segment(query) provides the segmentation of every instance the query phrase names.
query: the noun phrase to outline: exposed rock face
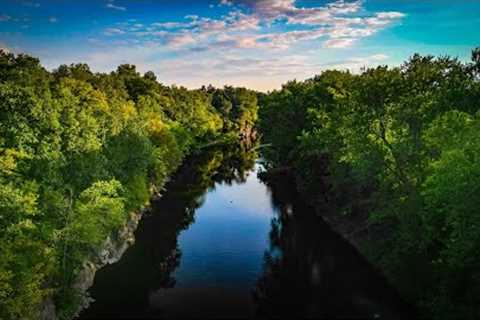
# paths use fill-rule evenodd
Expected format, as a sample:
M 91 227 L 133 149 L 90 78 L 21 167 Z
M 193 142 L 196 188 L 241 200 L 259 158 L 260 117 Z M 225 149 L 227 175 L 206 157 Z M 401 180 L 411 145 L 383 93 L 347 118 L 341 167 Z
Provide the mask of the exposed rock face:
M 138 226 L 138 224 L 143 215 L 144 210 L 137 212 L 132 212 L 124 226 L 120 229 L 114 237 L 109 236 L 106 240 L 100 251 L 89 260 L 84 262 L 81 270 L 78 274 L 72 287 L 76 290 L 83 296 L 79 305 L 77 313 L 74 317 L 76 317 L 83 309 L 88 307 L 93 300 L 89 295 L 87 291 L 93 285 L 96 271 L 100 269 L 106 265 L 115 263 L 119 261 L 125 252 L 135 241 L 134 233 Z M 55 305 L 51 296 L 43 302 L 40 312 L 40 320 L 53 320 L 57 319 Z
M 143 214 L 143 212 L 138 213 L 132 213 L 124 227 L 118 232 L 116 239 L 111 239 L 111 237 L 108 237 L 103 248 L 100 252 L 98 256 L 101 266 L 114 263 L 120 260 L 124 253 L 135 241 L 134 233 Z
M 92 257 L 92 259 L 84 262 L 82 270 L 79 273 L 72 287 L 80 292 L 83 296 L 82 302 L 80 303 L 77 315 L 85 308 L 87 308 L 93 300 L 86 291 L 93 285 L 96 271 L 109 264 L 115 263 L 119 261 L 125 252 L 135 241 L 134 233 L 138 226 L 140 220 L 143 215 L 144 211 L 140 212 L 134 212 L 130 214 L 129 218 L 123 228 L 120 229 L 113 239 L 110 235 L 96 256 Z

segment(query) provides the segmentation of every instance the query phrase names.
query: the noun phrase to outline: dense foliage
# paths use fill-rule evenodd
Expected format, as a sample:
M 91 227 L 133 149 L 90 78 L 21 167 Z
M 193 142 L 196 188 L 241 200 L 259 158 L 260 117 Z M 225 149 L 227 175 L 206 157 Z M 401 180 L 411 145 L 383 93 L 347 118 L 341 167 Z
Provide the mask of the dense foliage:
M 75 312 L 78 293 L 71 287 L 85 260 L 95 255 L 107 238 L 112 237 L 127 220 L 130 213 L 146 205 L 152 192 L 159 189 L 188 153 L 217 139 L 221 134 L 233 137 L 250 128 L 256 119 L 257 105 L 256 94 L 248 90 L 231 88 L 190 90 L 160 85 L 151 71 L 141 75 L 133 65 L 123 65 L 109 74 L 92 73 L 86 64 L 63 65 L 53 72 L 49 72 L 42 67 L 37 59 L 24 55 L 15 55 L 0 51 L 0 319 L 37 319 L 41 301 L 54 296 L 60 318 L 68 318 Z
M 286 83 L 281 89 L 260 98 L 260 124 L 263 142 L 272 144 L 264 153 L 269 167 L 292 167 L 296 174 L 299 189 L 320 211 L 341 213 L 348 218 L 366 212 L 369 218 L 368 223 L 379 223 L 385 226 L 386 241 L 381 244 L 375 242 L 375 262 L 380 262 L 390 277 L 410 300 L 416 303 L 425 314 L 437 318 L 480 318 L 480 199 L 480 48 L 473 51 L 471 62 L 463 63 L 454 58 L 414 55 L 400 67 L 390 68 L 384 66 L 363 70 L 361 74 L 355 75 L 345 71 L 327 71 L 307 81 Z

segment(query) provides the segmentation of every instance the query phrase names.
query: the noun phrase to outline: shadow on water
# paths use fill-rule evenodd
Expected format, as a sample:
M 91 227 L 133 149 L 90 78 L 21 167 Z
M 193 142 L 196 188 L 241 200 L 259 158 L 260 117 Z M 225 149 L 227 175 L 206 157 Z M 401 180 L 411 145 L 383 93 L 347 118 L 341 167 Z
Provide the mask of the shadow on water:
M 240 146 L 219 150 L 207 151 L 186 161 L 166 187 L 167 192 L 158 200 L 153 202 L 150 210 L 142 219 L 135 234 L 135 244 L 130 247 L 119 262 L 105 267 L 96 273 L 94 286 L 89 290 L 91 295 L 96 301 L 80 315 L 80 319 L 101 318 L 156 318 L 164 316 L 162 308 L 155 308 L 154 301 L 156 297 L 151 295 L 159 290 L 175 287 L 176 280 L 172 274 L 179 265 L 182 254 L 178 242 L 178 237 L 181 232 L 189 227 L 195 220 L 195 212 L 197 208 L 201 207 L 208 192 L 214 190 L 217 182 L 227 185 L 245 182 L 247 173 L 251 171 L 255 164 L 256 153 L 248 152 Z M 186 307 L 180 300 L 176 303 Z M 200 301 L 203 292 L 198 292 Z
M 323 219 L 315 214 L 314 210 L 305 205 L 296 191 L 291 190 L 295 180 L 285 172 L 268 181 L 272 202 L 277 214 L 272 220 L 270 235 L 270 248 L 266 251 L 264 271 L 258 280 L 255 295 L 257 317 L 280 318 L 312 318 L 411 319 L 416 314 L 412 307 L 405 302 L 395 289 L 390 286 L 386 280 L 356 249 L 337 233 L 333 232 Z
M 294 184 L 287 178 L 265 186 L 251 173 L 256 174 L 255 160 L 258 154 L 237 147 L 222 150 L 212 150 L 189 160 L 179 169 L 175 177 L 166 187 L 167 191 L 163 197 L 153 203 L 150 212 L 142 220 L 136 232 L 136 242 L 125 254 L 120 261 L 97 272 L 94 285 L 89 292 L 96 301 L 80 315 L 82 319 L 103 318 L 231 317 L 290 318 L 295 317 L 344 317 L 397 319 L 410 317 L 412 311 L 378 272 L 342 238 L 330 230 L 321 218 L 315 216 L 309 208 L 302 206 L 296 195 Z M 224 219 L 217 224 L 220 228 L 229 229 L 227 233 L 214 233 L 209 236 L 213 241 L 225 243 L 230 255 L 210 250 L 203 244 L 207 256 L 197 262 L 188 264 L 181 253 L 190 250 L 179 242 L 180 234 L 192 233 L 192 227 L 197 227 L 196 214 L 212 205 L 211 201 L 227 203 L 214 208 L 229 212 L 211 216 L 208 224 L 217 223 L 214 219 Z M 247 194 L 253 204 L 241 205 L 214 195 L 216 188 L 238 193 L 238 186 L 254 185 Z M 217 275 L 210 275 L 206 281 L 222 279 L 232 285 L 226 286 L 202 282 L 192 285 L 184 277 L 200 277 L 200 264 L 207 262 Z M 246 226 L 243 220 L 234 220 L 233 215 L 251 215 L 245 208 L 264 210 L 254 204 L 262 197 L 265 202 L 270 204 L 265 218 L 251 218 Z M 260 247 L 255 254 L 247 252 L 252 243 Z M 265 233 L 252 242 L 251 233 Z M 241 259 L 235 260 L 236 250 L 244 252 Z M 184 264 L 190 265 L 183 273 L 178 271 Z M 255 229 L 257 223 L 265 223 L 265 228 Z M 237 232 L 234 238 L 226 239 L 226 235 Z M 243 268 L 247 265 L 258 265 L 258 268 Z M 248 272 L 255 274 L 243 276 Z M 242 202 L 250 202 L 242 198 Z

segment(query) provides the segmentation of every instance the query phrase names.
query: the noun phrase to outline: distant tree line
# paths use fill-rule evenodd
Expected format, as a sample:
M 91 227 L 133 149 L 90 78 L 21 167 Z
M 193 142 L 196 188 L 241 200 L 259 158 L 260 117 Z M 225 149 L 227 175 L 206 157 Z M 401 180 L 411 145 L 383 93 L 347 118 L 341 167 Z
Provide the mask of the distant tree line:
M 399 67 L 380 66 L 363 70 L 360 74 L 352 74 L 346 71 L 326 71 L 311 79 L 301 82 L 293 81 L 286 84 L 280 89 L 260 97 L 259 125 L 263 141 L 272 145 L 263 152 L 269 168 L 288 167 L 295 172 L 298 188 L 309 201 L 322 212 L 334 212 L 348 219 L 364 212 L 368 213 L 367 225 L 380 224 L 385 226 L 386 236 L 382 243 L 374 243 L 375 248 L 371 254 L 373 261 L 381 265 L 389 277 L 409 300 L 415 303 L 426 316 L 441 319 L 478 319 L 480 315 L 480 49 L 475 49 L 470 62 L 464 63 L 455 58 L 414 55 Z
M 51 73 L 42 67 L 38 59 L 25 55 L 16 55 L 0 51 L 0 319 L 37 319 L 39 307 L 47 297 L 54 297 L 59 318 L 70 318 L 77 307 L 78 294 L 71 286 L 84 261 L 95 255 L 108 237 L 112 237 L 127 220 L 130 213 L 137 211 L 147 204 L 152 192 L 159 189 L 187 155 L 209 142 L 228 137 L 234 139 L 244 130 L 250 130 L 257 118 L 257 94 L 247 89 L 227 87 L 218 89 L 212 87 L 195 90 L 159 84 L 153 71 L 141 75 L 133 65 L 122 65 L 109 74 L 92 72 L 86 64 L 62 65 Z

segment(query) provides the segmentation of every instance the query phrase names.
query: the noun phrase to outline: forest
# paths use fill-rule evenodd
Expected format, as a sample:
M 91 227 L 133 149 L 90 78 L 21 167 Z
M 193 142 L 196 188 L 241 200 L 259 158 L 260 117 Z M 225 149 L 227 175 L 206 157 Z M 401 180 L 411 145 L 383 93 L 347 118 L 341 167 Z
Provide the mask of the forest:
M 455 58 L 414 55 L 399 67 L 383 66 L 365 69 L 358 74 L 334 70 L 324 72 L 309 80 L 288 82 L 279 90 L 260 96 L 259 127 L 262 134 L 262 143 L 272 144 L 262 152 L 269 172 L 289 170 L 294 173 L 297 187 L 304 198 L 323 216 L 333 215 L 338 224 L 356 223 L 352 232 L 366 231 L 368 237 L 360 237 L 360 250 L 381 269 L 407 299 L 416 306 L 424 317 L 439 319 L 475 319 L 480 317 L 480 221 L 479 201 L 480 181 L 480 49 L 474 49 L 471 61 L 464 63 Z
M 356 238 L 360 251 L 381 270 L 400 292 L 424 317 L 439 319 L 474 319 L 480 316 L 480 137 L 480 48 L 473 50 L 471 61 L 463 62 L 456 58 L 414 55 L 400 66 L 367 68 L 358 73 L 336 70 L 325 71 L 308 80 L 287 82 L 281 89 L 265 93 L 228 86 L 220 89 L 209 86 L 194 90 L 161 84 L 153 72 L 139 73 L 133 65 L 123 64 L 111 73 L 95 73 L 85 64 L 62 65 L 53 71 L 46 70 L 37 58 L 0 51 L 0 319 L 37 319 L 43 302 L 47 299 L 54 299 L 59 319 L 70 319 L 77 312 L 80 296 L 73 284 L 85 261 L 96 255 L 108 238 L 114 237 L 132 214 L 138 214 L 147 207 L 152 196 L 163 192 L 163 187 L 187 156 L 201 153 L 210 146 L 226 146 L 258 134 L 263 145 L 261 153 L 267 175 L 288 171 L 295 177 L 295 186 L 306 203 L 336 224 L 353 225 L 352 232 L 365 235 Z
M 84 262 L 97 254 L 108 237 L 115 237 L 116 233 L 127 221 L 132 213 L 138 213 L 147 206 L 151 196 L 161 192 L 164 184 L 186 156 L 212 144 L 228 143 L 248 134 L 256 121 L 257 111 L 257 97 L 255 92 L 242 88 L 227 87 L 219 90 L 210 86 L 195 90 L 160 85 L 151 71 L 141 75 L 133 65 L 122 65 L 109 74 L 93 73 L 86 64 L 62 65 L 51 73 L 42 66 L 37 58 L 0 51 L 0 319 L 37 319 L 43 300 L 53 297 L 59 319 L 70 319 L 78 309 L 79 293 L 72 286 Z

